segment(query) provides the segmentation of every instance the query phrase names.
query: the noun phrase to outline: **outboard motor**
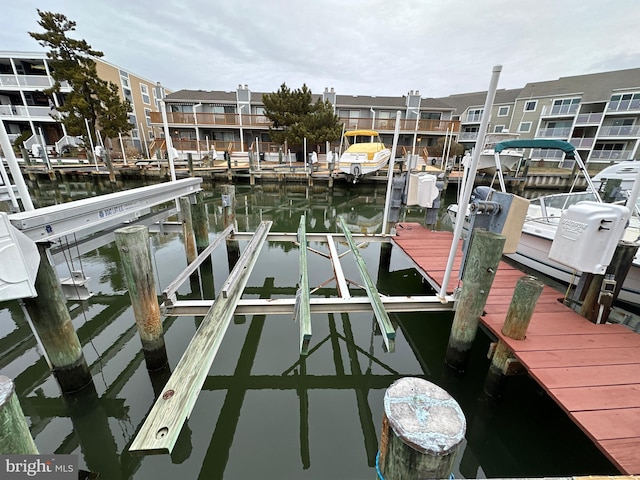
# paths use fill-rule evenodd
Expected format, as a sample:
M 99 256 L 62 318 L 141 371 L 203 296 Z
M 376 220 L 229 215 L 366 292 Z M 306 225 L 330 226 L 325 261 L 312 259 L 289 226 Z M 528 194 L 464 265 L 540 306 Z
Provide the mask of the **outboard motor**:
M 487 186 L 477 186 L 473 191 L 471 197 L 471 201 L 476 200 L 482 201 L 486 201 L 489 197 L 491 193 L 496 190 L 492 188 Z

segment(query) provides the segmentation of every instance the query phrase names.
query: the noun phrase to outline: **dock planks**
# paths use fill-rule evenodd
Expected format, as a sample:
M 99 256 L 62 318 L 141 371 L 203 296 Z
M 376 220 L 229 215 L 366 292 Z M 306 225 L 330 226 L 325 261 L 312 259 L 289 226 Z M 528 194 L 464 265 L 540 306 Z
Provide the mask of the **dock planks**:
M 640 335 L 620 325 L 595 325 L 558 301 L 562 295 L 550 287 L 545 287 L 538 302 L 525 339 L 515 340 L 502 336 L 501 330 L 517 279 L 525 274 L 501 261 L 481 320 L 496 336 L 505 341 L 530 374 L 623 474 L 640 475 Z M 449 232 L 431 231 L 416 223 L 399 224 L 393 242 L 409 256 L 432 284 L 441 285 L 453 235 Z M 461 250 L 460 246 L 447 292 L 451 292 L 458 285 L 457 272 L 461 263 Z

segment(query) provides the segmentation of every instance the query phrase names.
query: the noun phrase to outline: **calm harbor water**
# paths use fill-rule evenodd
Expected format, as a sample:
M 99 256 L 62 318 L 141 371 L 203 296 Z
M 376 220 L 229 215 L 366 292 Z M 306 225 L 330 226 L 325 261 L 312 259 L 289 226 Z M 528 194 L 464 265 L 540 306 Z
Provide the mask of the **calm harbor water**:
M 483 333 L 475 344 L 469 370 L 463 375 L 452 374 L 443 363 L 452 314 L 391 314 L 398 327 L 395 353 L 385 353 L 372 313 L 316 315 L 312 316 L 313 334 L 308 357 L 298 355 L 299 329 L 289 316 L 275 315 L 235 316 L 192 412 L 171 455 L 133 456 L 127 450 L 163 385 L 195 332 L 201 317 L 165 318 L 165 337 L 170 363 L 168 370 L 151 374 L 146 370 L 115 243 L 110 243 L 78 259 L 69 246 L 67 263 L 57 266 L 61 278 L 69 275 L 69 269 L 82 269 L 91 280 L 89 285 L 94 295 L 85 302 L 69 302 L 69 309 L 94 378 L 94 387 L 73 396 L 62 396 L 37 346 L 18 302 L 0 303 L 0 373 L 12 378 L 40 452 L 78 454 L 81 468 L 100 473 L 103 479 L 243 479 L 248 478 L 373 479 L 385 389 L 398 377 L 420 376 L 448 390 L 463 407 L 468 423 L 467 439 L 453 472 L 457 478 L 554 476 L 616 473 L 615 469 L 543 391 L 527 376 L 511 378 L 502 398 L 497 403 L 486 400 L 481 393 L 488 362 L 485 355 L 490 341 Z M 308 232 L 339 232 L 335 219 L 341 214 L 356 231 L 371 232 L 381 227 L 385 185 L 358 185 L 333 188 L 267 184 L 236 187 L 238 229 L 252 232 L 261 220 L 273 220 L 272 232 L 295 232 L 302 213 L 306 215 Z M 292 295 L 298 281 L 298 249 L 289 243 L 270 242 L 262 251 L 247 286 L 245 297 L 275 298 Z M 392 249 L 390 269 L 381 268 L 381 244 L 371 243 L 361 250 L 382 294 L 427 294 L 429 289 L 400 250 Z M 158 291 L 164 289 L 187 264 L 180 234 L 153 234 L 151 240 Z M 110 185 L 90 181 L 31 184 L 38 207 L 115 191 Z M 213 277 L 201 278 L 200 287 L 192 291 L 188 281 L 180 290 L 180 298 L 214 298 L 230 270 L 224 246 L 213 253 Z M 223 229 L 220 186 L 205 183 L 212 238 Z M 310 286 L 320 285 L 332 276 L 328 259 L 309 253 Z M 346 277 L 358 281 L 360 276 L 349 254 L 342 259 Z M 404 214 L 407 221 L 423 221 L 425 211 L 412 209 Z M 331 282 L 315 295 L 335 294 L 335 285 Z M 139 185 L 130 181 L 115 188 L 131 188 Z M 310 245 L 319 250 L 327 248 L 318 243 Z

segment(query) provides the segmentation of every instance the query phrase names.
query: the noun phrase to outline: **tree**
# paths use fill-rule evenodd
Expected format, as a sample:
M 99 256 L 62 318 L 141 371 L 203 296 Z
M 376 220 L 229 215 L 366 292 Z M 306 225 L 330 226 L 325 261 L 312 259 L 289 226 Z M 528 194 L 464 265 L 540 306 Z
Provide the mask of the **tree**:
M 92 135 L 94 135 L 98 125 L 106 137 L 115 137 L 120 133 L 127 133 L 134 127 L 129 122 L 129 113 L 132 104 L 127 100 L 121 102 L 117 86 L 98 77 L 95 62 L 92 57 L 102 57 L 103 53 L 94 49 L 84 40 L 76 40 L 67 36 L 68 32 L 75 31 L 76 22 L 70 20 L 62 14 L 37 10 L 40 17 L 38 24 L 46 31 L 43 33 L 29 32 L 30 36 L 39 42 L 42 47 L 49 48 L 48 56 L 54 85 L 43 92 L 50 96 L 56 94 L 65 101 L 56 109 L 61 115 L 60 121 L 64 124 L 69 134 L 85 138 L 85 145 L 89 144 L 84 120 L 88 121 Z M 64 81 L 73 89 L 68 93 L 60 93 Z
M 308 145 L 320 144 L 328 141 L 334 141 L 340 138 L 342 127 L 331 103 L 320 99 L 313 103 L 312 93 L 304 83 L 301 89 L 291 90 L 284 82 L 277 92 L 262 95 L 265 108 L 265 114 L 271 121 L 273 125 L 269 130 L 271 140 L 276 143 L 282 144 L 286 142 L 293 147 L 301 147 L 306 137 Z
M 445 143 L 445 137 L 441 137 L 436 140 L 435 145 L 428 147 L 429 152 L 429 156 L 442 157 Z M 451 147 L 449 153 L 450 156 L 455 156 L 464 154 L 465 149 L 464 146 L 454 141 L 451 143 Z

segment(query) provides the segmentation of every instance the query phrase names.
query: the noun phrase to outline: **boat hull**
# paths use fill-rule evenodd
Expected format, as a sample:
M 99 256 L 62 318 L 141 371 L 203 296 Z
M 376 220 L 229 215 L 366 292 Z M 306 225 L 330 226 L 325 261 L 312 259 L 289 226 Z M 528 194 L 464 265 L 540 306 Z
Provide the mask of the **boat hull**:
M 386 150 L 376 152 L 373 159 L 369 161 L 367 153 L 349 152 L 345 152 L 340 158 L 338 165 L 338 170 L 343 173 L 357 177 L 373 173 L 379 170 L 387 164 L 390 158 L 390 151 Z
M 568 267 L 551 260 L 548 256 L 555 232 L 555 227 L 546 225 L 540 222 L 529 221 L 525 223 L 515 254 L 505 255 L 509 258 L 527 267 L 565 283 L 577 284 L 580 278 L 580 272 L 576 272 Z M 635 306 L 640 305 L 640 264 L 635 260 L 629 271 L 618 296 L 618 300 Z

